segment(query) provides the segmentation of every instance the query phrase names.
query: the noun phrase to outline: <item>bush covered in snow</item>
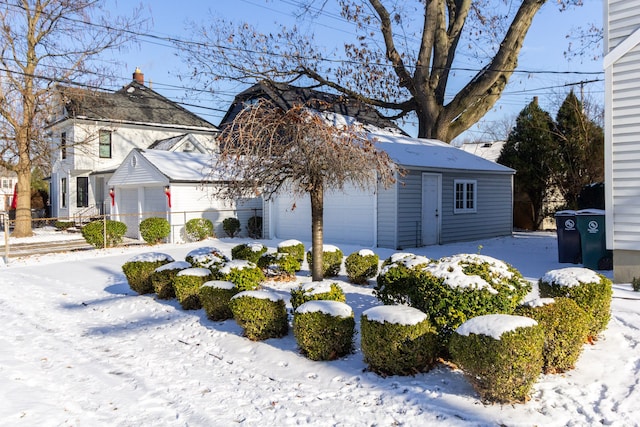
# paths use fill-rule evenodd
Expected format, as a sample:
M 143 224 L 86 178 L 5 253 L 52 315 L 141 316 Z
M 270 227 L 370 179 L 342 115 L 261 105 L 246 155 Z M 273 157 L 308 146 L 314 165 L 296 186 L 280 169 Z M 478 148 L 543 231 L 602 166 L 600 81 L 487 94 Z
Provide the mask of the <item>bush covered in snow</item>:
M 415 276 L 415 272 L 418 267 L 428 265 L 431 261 L 429 258 L 408 253 L 396 253 L 384 261 L 382 265 L 379 273 L 374 291 L 374 295 L 385 304 L 389 305 L 398 304 L 407 304 L 411 305 L 409 298 L 412 293 L 413 281 Z
M 589 317 L 589 339 L 596 339 L 598 334 L 606 328 L 610 318 L 610 308 L 613 291 L 611 281 L 604 276 L 586 268 L 570 267 L 547 272 L 539 281 L 539 289 L 540 297 L 566 297 L 575 301 L 580 307 L 586 311 Z
M 361 318 L 361 346 L 365 361 L 368 365 L 370 370 L 382 375 L 411 375 L 421 372 L 428 371 L 435 362 L 438 349 L 436 330 L 429 321 L 425 313 L 411 307 L 399 305 L 376 306 L 363 312 Z
M 531 388 L 539 376 L 543 365 L 543 355 L 544 333 L 542 327 L 529 317 L 500 314 L 493 314 L 476 317 L 468 320 L 459 327 L 451 337 L 449 349 L 454 361 L 463 371 L 467 379 L 478 393 L 483 401 L 504 403 L 525 402 L 528 398 Z
M 203 218 L 193 218 L 185 223 L 185 233 L 188 240 L 193 241 L 201 241 L 209 237 L 215 237 L 214 229 L 213 224 L 209 219 Z
M 276 253 L 264 253 L 258 260 L 258 265 L 266 276 L 278 279 L 291 280 L 295 280 L 295 273 L 300 270 L 301 266 L 300 261 L 290 254 L 282 252 Z
M 169 222 L 165 218 L 155 217 L 150 217 L 141 221 L 139 226 L 140 234 L 144 241 L 151 245 L 154 245 L 160 243 L 170 235 L 171 229 Z
M 378 272 L 379 257 L 372 251 L 367 249 L 363 249 L 348 256 L 345 261 L 345 268 L 350 282 L 357 284 L 366 284 L 368 279 L 375 277 Z
M 318 300 L 329 300 L 341 302 L 346 302 L 346 297 L 341 287 L 336 283 L 327 280 L 319 282 L 309 282 L 298 286 L 298 288 L 291 290 L 291 297 L 290 301 L 293 308 L 295 310 L 301 305 L 309 301 Z
M 232 238 L 239 234 L 241 230 L 241 225 L 239 219 L 232 217 L 223 219 L 223 229 L 227 235 L 227 236 Z
M 228 261 L 220 267 L 215 277 L 220 280 L 229 281 L 233 283 L 240 291 L 259 289 L 260 283 L 266 279 L 262 271 L 257 265 L 252 262 L 244 260 L 231 260 L 233 261 Z
M 409 258 L 405 262 L 401 259 L 398 263 L 402 265 L 409 263 L 410 267 L 404 270 L 402 266 L 394 267 L 394 278 L 401 284 L 390 283 L 377 292 L 387 296 L 383 301 L 389 300 L 399 303 L 406 303 L 426 313 L 438 332 L 444 345 L 449 337 L 455 329 L 467 319 L 481 315 L 496 313 L 512 313 L 525 296 L 531 289 L 531 285 L 516 269 L 501 261 L 488 256 L 473 254 L 462 254 L 443 258 L 428 263 L 415 265 L 416 260 Z
M 516 314 L 532 318 L 537 321 L 544 331 L 545 337 L 543 352 L 544 365 L 542 370 L 548 374 L 564 372 L 573 368 L 581 353 L 583 346 L 587 339 L 588 333 L 588 317 L 585 311 L 569 298 L 558 297 L 554 299 L 548 298 L 535 300 L 516 308 Z
M 105 225 L 103 220 L 97 220 L 83 226 L 81 231 L 84 239 L 91 245 L 97 248 L 105 248 L 105 243 L 104 239 Z M 112 247 L 122 243 L 125 234 L 127 230 L 127 226 L 123 223 L 118 221 L 107 220 L 106 225 L 106 240 L 107 247 Z
M 174 279 L 174 287 L 176 296 L 181 306 L 185 310 L 196 310 L 203 307 L 199 298 L 199 288 L 207 281 L 211 279 L 211 271 L 206 268 L 188 268 L 177 273 L 176 277 Z
M 265 291 L 244 291 L 237 294 L 232 297 L 229 304 L 235 320 L 244 329 L 244 335 L 251 340 L 257 341 L 285 336 L 288 331 L 288 320 L 285 302 L 276 293 Z
M 301 305 L 294 311 L 293 330 L 296 341 L 302 353 L 311 360 L 333 360 L 353 352 L 353 341 L 355 330 L 355 323 L 353 311 L 347 304 L 335 301 L 310 301 Z
M 240 244 L 232 248 L 231 252 L 232 256 L 232 259 L 245 260 L 250 261 L 257 264 L 258 260 L 263 254 L 267 252 L 267 247 L 260 243 L 256 242 Z
M 186 255 L 185 260 L 191 264 L 194 267 L 209 268 L 215 275 L 218 271 L 229 259 L 222 251 L 214 247 L 201 247 L 191 251 Z
M 323 277 L 334 277 L 338 275 L 340 271 L 344 255 L 338 247 L 331 245 L 323 245 L 323 260 L 322 265 Z M 306 258 L 310 270 L 313 271 L 313 258 L 311 250 L 307 252 Z
M 232 318 L 233 316 L 229 303 L 232 297 L 241 291 L 231 282 L 214 280 L 205 282 L 198 290 L 199 298 L 209 320 L 219 321 Z
M 175 261 L 165 264 L 155 269 L 150 278 L 153 288 L 159 299 L 169 299 L 175 297 L 175 292 L 173 282 L 176 275 L 181 271 L 187 268 L 191 268 L 191 265 L 185 261 Z
M 279 243 L 277 248 L 277 252 L 282 253 L 286 253 L 291 255 L 301 263 L 304 261 L 305 253 L 305 249 L 303 243 L 297 240 L 287 240 Z
M 128 260 L 123 264 L 122 269 L 129 284 L 130 288 L 139 294 L 146 294 L 155 292 L 151 280 L 151 276 L 157 268 L 163 265 L 174 261 L 171 256 L 163 253 L 150 252 L 140 254 Z

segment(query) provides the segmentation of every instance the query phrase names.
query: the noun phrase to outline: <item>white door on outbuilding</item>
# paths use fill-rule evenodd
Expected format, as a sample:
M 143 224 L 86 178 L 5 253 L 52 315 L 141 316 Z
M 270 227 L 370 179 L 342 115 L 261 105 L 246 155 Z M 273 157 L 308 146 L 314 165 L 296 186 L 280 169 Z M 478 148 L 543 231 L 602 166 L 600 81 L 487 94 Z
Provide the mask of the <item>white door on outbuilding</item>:
M 125 188 L 121 187 L 116 189 L 117 193 L 116 194 L 118 206 L 118 216 L 117 220 L 124 223 L 127 227 L 126 237 L 137 239 L 139 238 L 139 212 L 138 188 Z
M 422 245 L 432 245 L 440 243 L 441 207 L 441 174 L 424 173 L 422 175 Z
M 374 192 L 363 192 L 349 187 L 346 192 L 334 191 L 325 191 L 323 231 L 325 243 L 337 244 L 342 243 L 370 247 L 375 245 L 376 198 Z M 308 196 L 296 197 L 283 193 L 274 199 L 272 213 L 274 228 L 274 236 L 279 239 L 294 239 L 311 242 L 311 211 L 310 200 Z

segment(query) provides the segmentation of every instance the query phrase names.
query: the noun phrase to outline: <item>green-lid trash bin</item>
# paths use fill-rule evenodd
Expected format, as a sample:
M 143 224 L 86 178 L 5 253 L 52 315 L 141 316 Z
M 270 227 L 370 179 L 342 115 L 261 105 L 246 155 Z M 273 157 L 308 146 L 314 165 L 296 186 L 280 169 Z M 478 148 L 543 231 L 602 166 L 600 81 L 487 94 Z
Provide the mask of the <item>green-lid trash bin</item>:
M 583 266 L 595 270 L 608 270 L 612 268 L 612 258 L 611 251 L 606 250 L 605 217 L 605 211 L 598 209 L 584 209 L 576 212 L 576 217 L 578 229 L 580 233 L 582 257 Z
M 563 210 L 555 213 L 556 229 L 558 249 L 558 262 L 563 263 L 570 263 L 577 264 L 581 262 L 582 258 L 580 234 L 576 222 L 576 210 Z

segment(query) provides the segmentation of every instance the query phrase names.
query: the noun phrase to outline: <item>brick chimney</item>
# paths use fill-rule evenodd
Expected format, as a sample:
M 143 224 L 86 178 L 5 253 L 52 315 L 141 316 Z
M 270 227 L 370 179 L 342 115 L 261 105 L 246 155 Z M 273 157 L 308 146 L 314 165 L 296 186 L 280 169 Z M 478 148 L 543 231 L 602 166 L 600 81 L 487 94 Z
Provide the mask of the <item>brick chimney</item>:
M 133 79 L 140 84 L 144 85 L 144 75 L 138 67 L 137 66 L 133 74 Z

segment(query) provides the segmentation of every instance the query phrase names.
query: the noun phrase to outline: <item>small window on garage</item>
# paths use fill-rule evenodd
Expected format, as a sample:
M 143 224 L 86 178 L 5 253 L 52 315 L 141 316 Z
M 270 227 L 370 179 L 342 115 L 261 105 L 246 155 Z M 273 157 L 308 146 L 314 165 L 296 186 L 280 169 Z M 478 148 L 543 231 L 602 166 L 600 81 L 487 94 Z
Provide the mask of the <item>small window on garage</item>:
M 474 180 L 454 180 L 454 213 L 474 213 L 478 210 L 476 208 L 477 202 L 477 182 Z

